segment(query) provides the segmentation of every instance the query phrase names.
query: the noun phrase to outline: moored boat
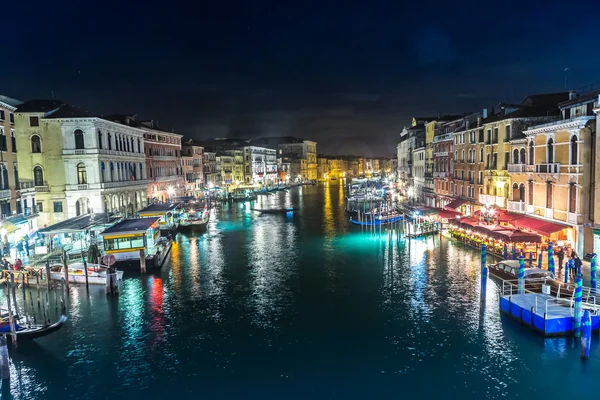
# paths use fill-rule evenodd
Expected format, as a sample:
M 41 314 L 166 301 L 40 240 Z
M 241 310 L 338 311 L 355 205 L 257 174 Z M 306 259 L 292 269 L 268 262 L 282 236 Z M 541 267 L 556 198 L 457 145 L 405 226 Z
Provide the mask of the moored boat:
M 68 318 L 62 314 L 58 321 L 52 324 L 33 324 L 25 326 L 19 325 L 17 320 L 15 322 L 16 335 L 18 340 L 31 340 L 48 335 L 61 329 Z M 6 334 L 11 332 L 8 319 L 3 319 L 0 323 L 0 334 Z
M 89 284 L 105 285 L 108 267 L 101 265 L 87 263 L 87 275 Z M 84 284 L 86 283 L 85 268 L 83 263 L 80 262 L 68 265 L 68 279 L 69 283 Z M 63 264 L 52 265 L 50 271 L 50 279 L 57 281 L 61 281 L 65 279 L 65 272 Z M 117 279 L 122 282 L 123 275 L 123 271 L 117 270 Z
M 524 270 L 525 289 L 532 292 L 543 293 L 543 285 L 549 286 L 549 294 L 564 297 L 570 297 L 573 295 L 574 285 L 565 284 L 557 280 L 552 272 L 547 270 L 534 267 L 524 261 L 525 272 Z M 519 260 L 502 260 L 497 263 L 488 265 L 490 276 L 506 281 L 518 281 Z
M 368 226 L 376 226 L 389 224 L 398 222 L 403 220 L 403 216 L 398 214 L 380 215 L 376 215 L 374 216 L 361 214 L 361 218 L 357 215 L 350 218 L 350 222 L 355 225 Z

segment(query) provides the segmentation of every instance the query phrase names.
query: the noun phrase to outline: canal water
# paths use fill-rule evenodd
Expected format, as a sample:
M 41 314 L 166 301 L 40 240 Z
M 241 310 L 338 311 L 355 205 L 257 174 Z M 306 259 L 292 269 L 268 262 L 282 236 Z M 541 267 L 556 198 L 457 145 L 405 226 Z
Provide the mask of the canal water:
M 67 303 L 69 321 L 61 331 L 32 343 L 20 342 L 18 350 L 10 349 L 12 378 L 2 391 L 3 398 L 28 399 L 211 398 L 270 399 L 374 399 L 413 395 L 423 398 L 574 398 L 591 394 L 600 372 L 598 341 L 594 336 L 591 359 L 581 362 L 578 342 L 573 339 L 545 339 L 499 315 L 497 285 L 490 280 L 487 301 L 480 306 L 478 253 L 440 237 L 407 241 L 376 236 L 349 224 L 344 209 L 343 189 L 339 186 L 318 186 L 295 189 L 260 198 L 256 207 L 297 206 L 299 210 L 295 215 L 260 215 L 237 203 L 216 210 L 206 234 L 177 236 L 169 266 L 153 276 L 127 273 L 118 297 L 107 297 L 101 288 L 72 288 Z M 52 295 L 47 301 L 54 315 L 58 306 Z

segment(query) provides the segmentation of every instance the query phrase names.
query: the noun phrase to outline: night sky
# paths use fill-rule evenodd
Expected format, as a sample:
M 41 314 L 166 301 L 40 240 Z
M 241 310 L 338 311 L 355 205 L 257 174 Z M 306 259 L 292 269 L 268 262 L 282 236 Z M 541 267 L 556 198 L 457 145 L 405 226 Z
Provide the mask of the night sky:
M 503 100 L 519 102 L 525 94 L 565 90 L 565 67 L 570 90 L 600 81 L 597 20 L 597 2 L 514 1 L 489 2 L 475 1 L 417 1 L 404 5 L 397 1 L 291 2 L 243 2 L 217 1 L 187 5 L 172 1 L 131 4 L 109 1 L 97 2 L 93 7 L 85 2 L 33 2 L 11 2 L 3 7 L 3 61 L 0 65 L 0 93 L 23 100 L 54 97 L 97 113 L 136 113 L 141 119 L 159 119 L 162 128 L 196 138 L 294 135 L 317 141 L 319 153 L 388 156 L 394 154 L 399 132 L 412 116 L 470 112 Z

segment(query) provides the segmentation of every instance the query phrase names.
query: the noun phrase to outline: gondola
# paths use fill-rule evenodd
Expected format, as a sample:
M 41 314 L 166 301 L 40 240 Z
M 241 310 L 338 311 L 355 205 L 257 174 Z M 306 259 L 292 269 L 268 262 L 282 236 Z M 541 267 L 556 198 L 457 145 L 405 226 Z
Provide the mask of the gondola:
M 30 327 L 20 326 L 17 322 L 16 329 L 16 335 L 18 340 L 31 340 L 39 338 L 48 335 L 61 329 L 64 324 L 67 320 L 67 316 L 61 315 L 58 321 L 52 324 L 36 325 L 31 325 Z M 0 325 L 0 334 L 10 334 L 10 326 L 7 321 Z
M 525 285 L 526 290 L 533 292 L 542 293 L 542 284 L 550 286 L 550 294 L 555 296 L 566 297 L 572 297 L 574 290 L 574 285 L 562 283 L 556 279 L 554 274 L 547 270 L 534 267 L 525 262 L 524 265 L 525 269 L 524 273 Z M 518 280 L 519 260 L 502 260 L 497 263 L 489 265 L 489 272 L 490 276 L 498 278 L 502 280 L 511 281 Z

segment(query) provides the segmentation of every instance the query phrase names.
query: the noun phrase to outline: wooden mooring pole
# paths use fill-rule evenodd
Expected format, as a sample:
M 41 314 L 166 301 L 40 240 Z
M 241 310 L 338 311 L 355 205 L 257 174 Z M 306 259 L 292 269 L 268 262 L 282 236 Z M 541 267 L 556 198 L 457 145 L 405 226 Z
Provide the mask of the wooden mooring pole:
M 6 335 L 0 335 L 0 377 L 2 381 L 10 379 L 10 373 L 9 358 L 7 344 L 7 340 Z

